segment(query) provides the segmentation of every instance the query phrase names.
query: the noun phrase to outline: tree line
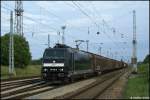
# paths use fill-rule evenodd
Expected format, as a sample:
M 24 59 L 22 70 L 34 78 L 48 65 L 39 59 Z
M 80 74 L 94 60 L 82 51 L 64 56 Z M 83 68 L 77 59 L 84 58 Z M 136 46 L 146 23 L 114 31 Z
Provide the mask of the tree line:
M 15 34 L 13 34 L 14 40 L 14 66 L 17 67 L 24 67 L 28 65 L 31 61 L 31 55 L 28 41 L 25 41 L 27 40 L 23 37 L 19 35 Z M 1 36 L 1 65 L 5 65 L 8 66 L 9 64 L 9 39 L 10 35 L 8 34 L 3 35 L 5 36 Z

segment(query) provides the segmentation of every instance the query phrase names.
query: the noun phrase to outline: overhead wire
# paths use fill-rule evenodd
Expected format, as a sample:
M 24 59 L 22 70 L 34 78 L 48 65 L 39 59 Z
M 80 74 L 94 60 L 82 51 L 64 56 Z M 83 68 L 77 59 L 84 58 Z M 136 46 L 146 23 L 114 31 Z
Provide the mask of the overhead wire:
M 51 15 L 57 18 L 58 20 L 59 18 L 59 21 L 63 22 L 67 23 L 65 22 L 67 21 L 53 13 L 48 10 L 47 10 L 42 7 L 41 6 L 42 9 L 50 15 Z M 52 11 L 51 8 L 50 10 Z
M 77 8 L 73 6 L 68 3 L 67 2 L 68 5 L 75 8 L 75 9 Z M 81 9 L 81 8 L 80 7 L 80 9 Z M 85 14 L 85 13 L 84 12 L 84 14 Z M 87 14 L 86 15 L 87 17 Z M 88 16 L 89 16 L 89 15 L 88 14 Z M 91 19 L 91 18 L 90 17 L 90 19 Z
M 81 7 L 74 2 L 76 1 L 72 1 L 73 4 L 86 16 L 90 19 L 92 23 L 94 23 L 98 28 L 98 24 L 90 17 L 92 16 L 90 16 L 84 11 L 83 11 Z
M 74 5 L 76 5 L 82 13 L 91 19 L 92 19 L 93 22 L 96 22 L 94 21 L 93 20 L 87 13 L 85 13 L 81 8 L 81 7 L 72 1 Z M 114 39 L 113 41 L 111 38 L 108 34 L 107 36 L 107 34 L 104 30 L 103 33 L 105 33 L 108 38 L 110 39 L 115 43 L 114 44 L 116 44 L 117 47 L 118 45 L 114 42 Z M 98 27 L 97 23 L 96 24 Z
M 25 18 L 32 21 L 36 23 L 40 23 L 41 25 L 41 23 L 30 17 L 24 15 Z M 56 15 L 48 11 L 46 11 L 52 14 L 54 16 L 58 18 L 61 20 L 63 19 L 60 19 L 61 18 Z M 55 29 L 51 27 L 51 29 L 55 30 L 57 29 Z M 8 9 L 6 10 L 10 10 L 12 9 Z M 47 26 L 45 24 L 42 25 Z M 48 27 L 50 28 L 49 25 Z M 63 20 L 63 21 L 64 21 L 65 20 Z M 70 36 L 71 36 L 71 35 L 70 34 Z
M 58 30 L 44 24 L 30 17 L 24 15 L 25 18 L 34 22 L 37 23 L 41 24 L 48 27 L 49 28 L 54 29 L 52 30 L 58 31 Z M 2 6 L 2 8 L 6 9 L 7 10 L 11 11 L 11 9 L 7 7 Z M 57 16 L 53 14 L 55 17 Z M 58 15 L 57 18 L 59 18 Z M 49 11 L 49 13 L 50 13 L 50 12 Z M 51 14 L 52 14 L 52 13 L 51 12 Z M 25 24 L 24 23 L 24 25 L 25 25 Z M 29 28 L 28 27 L 28 29 L 29 29 Z M 28 32 L 29 32 L 29 31 L 28 30 Z M 36 33 L 37 33 L 37 32 L 36 31 Z M 48 32 L 47 31 L 47 33 L 48 33 Z
M 58 19 L 62 22 L 66 23 L 67 25 L 67 21 L 64 19 L 49 11 L 42 8 L 43 10 L 49 13 L 53 16 L 57 17 L 57 19 Z M 68 36 L 71 37 L 74 39 L 75 38 L 71 36 L 73 35 L 66 34 L 68 35 L 66 36 L 70 35 Z M 77 28 L 78 30 L 80 29 L 78 28 Z M 79 30 L 82 31 L 84 30 Z M 74 28 L 74 27 L 73 26 L 73 28 Z
M 34 19 L 28 16 L 26 16 L 24 15 L 23 17 L 36 23 L 43 24 L 41 25 L 47 26 L 45 24 L 41 23 L 41 22 Z M 14 8 L 10 8 L 2 6 L 2 8 L 3 8 L 5 9 L 10 11 Z M 61 21 L 60 17 L 59 17 L 56 15 L 48 11 L 46 11 L 52 14 L 54 16 L 60 19 Z M 57 30 L 53 28 L 48 26 L 48 28 L 50 28 L 56 31 L 57 31 Z M 70 36 L 73 40 L 75 38 L 70 35 Z M 22 24 L 26 26 L 28 25 L 24 24 Z M 29 28 L 24 28 L 27 29 L 31 29 Z M 9 5 L 4 4 L 7 6 Z M 29 33 L 29 32 L 30 31 L 26 32 Z M 63 21 L 64 21 L 64 20 L 63 19 Z M 31 32 L 32 32 L 32 31 L 31 30 Z M 37 32 L 36 31 L 36 33 L 37 33 Z M 47 31 L 47 33 L 48 33 L 48 32 Z
M 92 23 L 94 23 L 98 28 L 98 25 L 95 21 L 95 19 L 94 21 L 92 17 L 88 15 L 88 13 L 83 10 L 82 9 L 80 6 L 82 5 L 78 3 L 75 3 L 73 0 L 72 2 L 79 10 L 80 8 L 80 11 L 92 21 Z M 26 18 L 33 21 L 37 23 L 37 21 L 29 17 L 25 16 Z M 53 29 L 57 31 L 57 29 L 51 28 Z M 108 35 L 106 36 L 110 38 L 110 36 Z M 46 26 L 45 23 L 44 26 Z M 54 16 L 56 17 L 55 14 Z M 116 45 L 118 46 L 117 43 Z M 6 9 L 6 8 L 5 7 L 5 9 Z M 49 26 L 48 25 L 48 27 L 49 27 Z M 104 33 L 105 33 L 105 32 L 104 31 Z
M 110 29 L 108 30 L 112 30 L 113 32 L 114 28 L 110 27 L 105 21 L 105 23 L 107 27 L 108 28 Z M 116 42 L 112 39 L 111 40 L 118 46 Z M 112 37 L 109 37 L 109 35 L 106 36 L 110 38 Z M 104 33 L 106 32 L 104 31 L 103 31 Z M 81 4 L 80 5 L 81 7 Z M 120 32 L 120 34 L 121 34 L 121 33 Z
M 54 28 L 46 25 L 46 24 L 41 23 L 38 21 L 32 18 L 27 16 L 22 16 L 25 17 L 27 19 L 28 19 L 36 23 L 42 24 L 43 25 L 53 30 L 57 31 L 58 30 Z
M 110 27 L 106 21 L 104 20 L 103 20 L 105 25 L 107 28 L 108 29 L 114 32 L 114 28 L 115 29 L 115 33 L 116 32 L 116 28 Z M 97 16 L 98 16 L 97 11 L 97 10 L 93 4 L 92 5 L 93 11 L 95 11 Z M 123 35 L 119 32 L 116 33 L 118 33 L 121 35 Z M 92 2 L 91 1 L 91 3 L 92 3 Z M 101 17 L 101 16 L 100 15 L 100 17 Z
M 48 27 L 48 28 L 56 31 L 58 30 L 54 28 L 46 25 L 47 24 L 44 24 L 28 16 L 26 16 L 24 15 L 23 17 L 36 23 L 42 24 L 44 26 Z M 8 7 L 10 8 L 2 6 L 1 7 L 7 10 L 11 11 L 13 8 Z
M 116 31 L 116 28 L 112 27 L 110 25 L 109 26 L 107 21 L 103 19 L 101 15 L 98 15 L 97 11 L 98 12 L 94 5 L 93 4 L 91 0 L 92 7 L 94 10 L 93 11 L 97 12 L 95 14 L 101 18 L 102 18 L 105 23 L 105 24 L 109 30 L 113 31 L 115 29 Z M 119 32 L 118 31 L 118 33 L 119 33 Z
M 80 7 L 82 5 L 79 6 L 72 1 L 74 4 L 75 5 L 79 8 L 82 13 L 88 17 L 89 17 L 89 15 L 83 11 Z M 107 28 L 108 29 L 112 31 L 114 31 L 114 28 L 109 26 L 104 19 L 104 23 Z M 105 33 L 109 39 L 111 39 L 118 48 L 118 44 L 108 35 L 107 34 L 103 29 L 103 33 Z M 91 19 L 91 18 L 90 17 L 90 19 Z M 118 31 L 118 33 L 119 33 L 119 32 Z M 120 34 L 121 34 L 121 33 L 120 32 Z M 120 45 L 119 44 L 119 46 L 120 46 Z
M 72 5 L 68 3 L 67 4 L 72 7 L 76 9 L 79 9 L 81 12 L 82 13 L 86 16 L 89 18 L 87 19 L 90 19 L 92 23 L 93 23 L 98 27 L 99 27 L 95 21 L 94 23 L 94 20 L 85 12 L 81 9 L 81 7 L 77 5 L 77 4 L 72 1 L 73 3 L 73 5 Z M 93 35 L 92 37 L 94 38 Z M 89 35 L 89 34 L 88 33 L 88 35 Z

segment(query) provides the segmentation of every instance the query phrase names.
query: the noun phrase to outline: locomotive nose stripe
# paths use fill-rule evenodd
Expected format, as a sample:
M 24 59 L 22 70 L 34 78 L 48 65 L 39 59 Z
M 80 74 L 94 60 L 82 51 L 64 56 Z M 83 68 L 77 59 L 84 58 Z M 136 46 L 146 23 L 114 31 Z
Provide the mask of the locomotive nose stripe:
M 58 66 L 59 67 L 63 67 L 64 65 L 64 63 L 44 63 L 43 66 L 44 66 L 57 67 Z

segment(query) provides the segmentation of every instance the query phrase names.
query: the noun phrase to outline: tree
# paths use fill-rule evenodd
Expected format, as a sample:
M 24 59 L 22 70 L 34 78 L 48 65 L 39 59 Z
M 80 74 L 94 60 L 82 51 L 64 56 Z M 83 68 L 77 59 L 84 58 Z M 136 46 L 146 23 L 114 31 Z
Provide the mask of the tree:
M 143 62 L 144 63 L 149 63 L 150 57 L 149 53 L 145 58 Z
M 14 36 L 14 63 L 15 67 L 24 67 L 28 65 L 30 63 L 31 59 L 31 54 L 29 49 L 29 45 L 25 38 L 16 34 L 12 35 Z M 5 34 L 5 35 L 1 37 L 1 64 L 4 65 L 9 65 L 9 34 Z

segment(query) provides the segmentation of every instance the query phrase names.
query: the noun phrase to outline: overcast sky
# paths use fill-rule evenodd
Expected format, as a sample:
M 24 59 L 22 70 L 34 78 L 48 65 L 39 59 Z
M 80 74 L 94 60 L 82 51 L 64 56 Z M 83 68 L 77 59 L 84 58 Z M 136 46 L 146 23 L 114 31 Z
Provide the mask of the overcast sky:
M 149 2 L 147 1 L 73 1 L 75 2 L 69 1 L 23 1 L 24 17 L 23 24 L 24 30 L 24 35 L 29 43 L 30 47 L 30 51 L 32 54 L 32 59 L 36 59 L 41 58 L 45 48 L 47 47 L 47 37 L 50 33 L 50 44 L 52 47 L 59 41 L 61 44 L 61 36 L 56 35 L 59 31 L 62 35 L 62 31 L 61 28 L 64 24 L 66 26 L 65 33 L 65 43 L 71 47 L 75 47 L 75 43 L 74 41 L 79 39 L 82 40 L 89 40 L 89 51 L 95 53 L 99 53 L 100 43 L 104 43 L 100 46 L 102 47 L 101 52 L 102 55 L 105 56 L 120 60 L 122 57 L 126 61 L 131 58 L 132 54 L 132 49 L 133 27 L 133 10 L 137 11 L 136 12 L 137 38 L 137 55 L 138 61 L 143 60 L 145 56 L 149 53 Z M 14 1 L 1 1 L 1 35 L 3 36 L 4 34 L 9 32 L 9 28 L 10 10 L 14 10 L 15 5 Z M 86 43 L 82 43 L 79 48 L 86 51 Z M 100 33 L 98 36 L 96 33 L 98 30 Z

